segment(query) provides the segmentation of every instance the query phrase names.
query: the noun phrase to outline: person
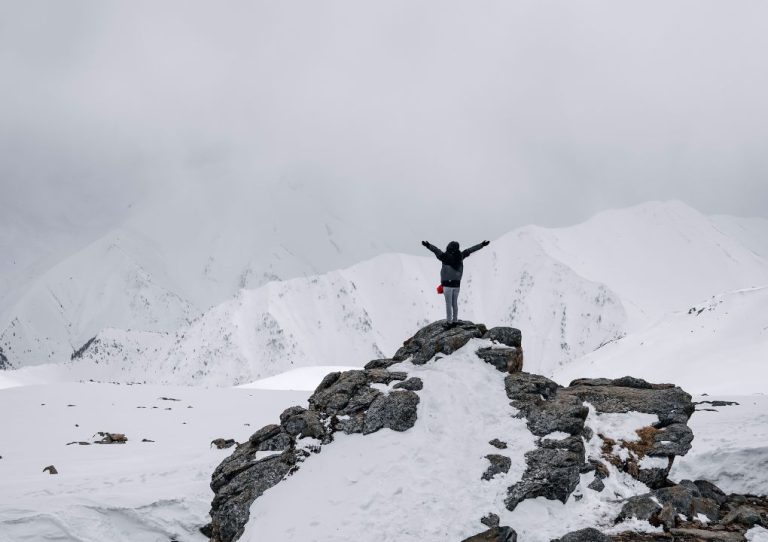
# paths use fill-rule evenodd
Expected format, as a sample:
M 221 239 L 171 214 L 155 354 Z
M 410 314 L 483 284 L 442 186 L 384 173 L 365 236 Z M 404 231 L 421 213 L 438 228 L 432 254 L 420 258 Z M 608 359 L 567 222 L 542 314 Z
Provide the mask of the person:
M 463 260 L 473 253 L 488 245 L 489 241 L 485 240 L 480 243 L 467 249 L 462 251 L 458 242 L 452 241 L 448 244 L 445 253 L 427 241 L 422 241 L 422 245 L 434 253 L 437 258 L 442 262 L 441 277 L 441 283 L 446 304 L 446 320 L 449 327 L 453 327 L 457 325 L 458 321 L 458 298 L 463 271 Z

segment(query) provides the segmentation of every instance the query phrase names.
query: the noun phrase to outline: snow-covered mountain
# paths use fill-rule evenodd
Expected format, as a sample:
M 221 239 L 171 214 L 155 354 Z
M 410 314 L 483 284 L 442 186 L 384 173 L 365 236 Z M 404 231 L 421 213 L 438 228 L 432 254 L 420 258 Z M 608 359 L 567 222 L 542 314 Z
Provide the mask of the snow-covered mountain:
M 0 263 L 0 346 L 14 367 L 64 361 L 85 342 L 106 327 L 146 331 L 173 331 L 201 315 L 204 311 L 232 297 L 242 288 L 254 288 L 273 280 L 312 275 L 336 269 L 392 249 L 390 245 L 359 224 L 354 227 L 305 192 L 285 184 L 266 191 L 258 197 L 246 197 L 218 185 L 164 195 L 137 206 L 126 221 L 83 246 L 62 235 L 42 234 L 3 227 L 0 235 L 3 251 L 14 256 Z M 386 239 L 393 240 L 413 237 L 395 224 Z M 19 239 L 31 239 L 35 246 L 19 246 Z M 67 247 L 77 247 L 72 253 L 60 254 Z
M 629 333 L 645 329 L 668 313 L 684 309 L 719 292 L 768 284 L 768 264 L 764 258 L 720 230 L 712 220 L 681 203 L 650 203 L 625 210 L 605 212 L 584 223 L 570 228 L 550 229 L 529 226 L 509 233 L 469 259 L 461 296 L 461 318 L 490 321 L 522 328 L 525 337 L 527 369 L 553 375 L 565 364 Z M 71 365 L 73 376 L 107 380 L 221 384 L 249 382 L 300 366 L 360 364 L 360 360 L 390 355 L 396 348 L 401 337 L 443 315 L 442 298 L 434 293 L 438 264 L 433 258 L 389 253 L 342 270 L 317 276 L 272 282 L 255 289 L 246 289 L 173 333 L 105 329 Z
M 161 225 L 158 213 L 147 212 L 144 217 L 106 236 L 47 271 L 5 315 L 7 323 L 0 336 L 0 345 L 11 366 L 24 366 L 46 361 L 67 362 L 69 375 L 76 378 L 227 385 L 267 377 L 297 367 L 319 365 L 351 365 L 393 353 L 401 337 L 443 315 L 443 299 L 435 293 L 439 263 L 430 255 L 385 254 L 340 270 L 309 276 L 316 260 L 331 265 L 330 251 L 342 259 L 373 248 L 362 248 L 371 237 L 330 218 L 316 231 L 278 229 L 263 237 L 264 227 L 279 217 L 255 217 L 250 227 L 243 227 L 243 213 L 234 212 L 228 220 L 200 219 L 194 231 L 182 232 L 192 221 Z M 461 318 L 497 322 L 523 329 L 528 369 L 554 375 L 561 366 L 627 334 L 641 331 L 672 313 L 724 292 L 768 285 L 768 261 L 759 252 L 760 222 L 704 215 L 679 202 L 657 202 L 602 213 L 581 224 L 565 228 L 524 227 L 503 236 L 468 260 L 460 300 Z M 237 248 L 275 242 L 262 260 Z M 314 247 L 316 253 L 292 254 L 291 243 Z M 205 311 L 205 307 L 228 292 L 237 294 Z M 289 280 L 268 279 L 306 274 Z
M 623 376 L 629 372 L 641 378 L 658 381 L 665 379 L 676 383 L 694 393 L 740 394 L 766 392 L 766 383 L 759 377 L 768 355 L 768 287 L 736 291 L 714 296 L 685 310 L 673 313 L 649 328 L 608 344 L 559 370 L 556 377 L 567 384 L 573 378 L 597 376 L 611 378 Z

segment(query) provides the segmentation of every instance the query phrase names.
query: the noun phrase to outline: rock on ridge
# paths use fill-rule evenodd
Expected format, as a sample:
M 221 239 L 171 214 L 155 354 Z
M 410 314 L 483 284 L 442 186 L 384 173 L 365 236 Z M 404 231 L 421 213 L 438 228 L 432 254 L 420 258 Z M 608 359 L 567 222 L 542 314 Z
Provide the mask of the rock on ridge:
M 326 376 L 309 399 L 309 408 L 298 406 L 288 407 L 280 416 L 280 423 L 267 425 L 254 433 L 215 469 L 210 486 L 215 495 L 211 507 L 211 522 L 200 530 L 214 542 L 229 542 L 239 539 L 248 520 L 252 503 L 267 490 L 295 472 L 312 453 L 320 453 L 322 445 L 331 444 L 335 432 L 370 434 L 384 427 L 403 432 L 414 425 L 419 398 L 413 389 L 421 389 L 421 379 L 410 379 L 409 389 L 396 389 L 385 395 L 371 384 L 407 383 L 407 373 L 382 368 L 393 364 L 375 363 L 376 368 L 331 373 Z M 260 456 L 270 451 L 279 453 L 265 457 Z
M 504 504 L 512 511 L 523 500 L 540 496 L 565 503 L 580 481 L 580 473 L 595 471 L 595 480 L 588 486 L 591 490 L 602 491 L 609 469 L 600 461 L 607 461 L 654 489 L 671 484 L 667 479 L 674 457 L 688 452 L 693 435 L 686 423 L 694 409 L 690 396 L 679 388 L 669 384 L 653 384 L 631 377 L 616 379 L 577 380 L 565 388 L 542 376 L 522 372 L 508 375 L 505 380 L 506 391 L 511 403 L 526 420 L 529 430 L 540 438 L 536 449 L 526 453 L 526 469 L 521 480 L 510 488 Z M 626 413 L 632 411 L 657 414 L 659 423 L 638 432 L 638 441 L 616 442 L 606 436 L 600 435 L 604 442 L 603 457 L 586 459 L 583 437 L 590 440 L 592 431 L 585 423 L 589 412 L 584 402 L 592 404 L 598 413 Z M 668 459 L 664 467 L 643 468 L 640 461 L 645 455 Z M 553 433 L 565 433 L 567 437 L 558 439 L 543 438 Z M 625 448 L 626 453 L 615 453 L 617 447 Z

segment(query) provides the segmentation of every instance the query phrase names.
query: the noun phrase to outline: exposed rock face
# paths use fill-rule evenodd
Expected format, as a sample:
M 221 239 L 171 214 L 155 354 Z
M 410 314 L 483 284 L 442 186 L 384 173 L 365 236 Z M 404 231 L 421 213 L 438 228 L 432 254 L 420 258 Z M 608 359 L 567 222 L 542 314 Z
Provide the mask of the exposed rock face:
M 200 530 L 215 542 L 231 542 L 240 537 L 248 520 L 250 507 L 254 500 L 298 469 L 299 465 L 313 452 L 319 452 L 321 447 L 315 443 L 300 447 L 301 439 L 315 439 L 322 444 L 330 444 L 336 431 L 369 434 L 383 428 L 404 431 L 415 425 L 419 395 L 410 389 L 396 389 L 385 395 L 371 385 L 400 383 L 405 388 L 420 389 L 424 386 L 419 378 L 407 379 L 407 373 L 388 370 L 390 360 L 373 360 L 370 369 L 331 373 L 324 378 L 309 400 L 309 408 L 298 406 L 288 407 L 280 416 L 280 423 L 268 425 L 255 432 L 246 443 L 238 446 L 234 453 L 222 462 L 213 473 L 211 487 L 215 494 L 210 512 L 212 521 Z M 259 452 L 283 452 L 264 458 Z
M 7 358 L 4 354 L 2 347 L 0 347 L 0 370 L 4 370 L 12 368 L 11 367 L 10 363 Z
M 495 527 L 466 539 L 461 542 L 517 542 L 517 534 L 511 527 Z
M 653 525 L 662 527 L 666 533 L 654 535 L 658 538 L 643 537 L 641 533 L 621 533 L 612 537 L 613 541 L 643 541 L 647 540 L 744 542 L 744 532 L 755 526 L 768 527 L 768 498 L 734 494 L 726 496 L 721 490 L 709 482 L 701 480 L 694 481 L 684 480 L 679 484 L 655 490 L 649 493 L 628 499 L 617 518 L 617 522 L 627 518 L 636 518 L 648 521 Z M 706 517 L 706 521 L 702 521 L 701 517 Z
M 523 367 L 523 358 L 522 349 L 514 347 L 495 347 L 491 348 L 481 348 L 475 353 L 483 360 L 497 368 L 499 371 L 511 373 L 520 372 Z
M 462 321 L 456 326 L 451 328 L 447 327 L 444 321 L 438 321 L 421 329 L 412 337 L 405 341 L 403 345 L 393 357 L 394 360 L 403 361 L 410 358 L 412 363 L 419 365 L 424 364 L 439 353 L 448 355 L 458 350 L 473 338 L 481 338 L 487 331 L 485 325 Z
M 695 407 L 690 395 L 672 384 L 652 384 L 638 378 L 624 377 L 617 379 L 580 379 L 573 381 L 568 388 L 563 388 L 560 393 L 591 403 L 599 413 L 622 413 L 634 411 L 657 415 L 660 421 L 638 433 L 639 441 L 635 443 L 616 442 L 604 438 L 607 460 L 652 488 L 660 488 L 667 484 L 667 477 L 675 456 L 685 455 L 690 449 L 694 434 L 686 424 Z M 644 456 L 668 459 L 666 465 L 647 468 L 641 467 L 641 461 Z M 626 451 L 627 457 L 620 458 L 618 454 L 612 454 L 609 450 L 618 451 L 618 447 Z
M 259 460 L 255 456 L 256 449 L 249 442 L 239 448 L 219 465 L 212 475 L 211 488 L 215 494 L 212 504 L 211 513 L 212 522 L 209 528 L 209 535 L 213 541 L 228 541 L 235 540 L 241 536 L 248 519 L 250 507 L 254 500 L 286 477 L 302 457 L 293 449 Z
M 611 538 L 594 528 L 587 528 L 566 534 L 555 542 L 611 542 Z
M 423 382 L 419 377 L 413 377 L 398 383 L 393 386 L 394 389 L 403 389 L 411 391 L 418 391 L 423 389 Z
M 491 454 L 486 456 L 490 463 L 489 467 L 481 477 L 484 480 L 491 480 L 495 475 L 508 472 L 511 466 L 511 460 L 509 457 L 497 454 Z
M 554 432 L 565 433 L 572 436 L 560 440 L 540 439 L 537 449 L 526 454 L 527 468 L 520 482 L 509 488 L 505 504 L 511 511 L 523 500 L 540 496 L 565 502 L 578 484 L 580 472 L 596 471 L 595 478 L 588 488 L 601 492 L 605 485 L 603 481 L 609 473 L 596 457 L 589 463 L 585 462 L 585 451 L 581 436 L 589 437 L 592 430 L 584 425 L 589 411 L 583 402 L 590 402 L 599 413 L 621 413 L 636 411 L 656 414 L 659 419 L 658 427 L 649 428 L 632 443 L 618 443 L 604 436 L 605 459 L 651 487 L 660 487 L 667 484 L 667 476 L 675 455 L 684 455 L 690 448 L 692 433 L 686 423 L 694 408 L 689 395 L 678 388 L 668 384 L 651 384 L 636 378 L 577 380 L 565 389 L 543 376 L 521 372 L 506 376 L 505 387 L 512 406 L 519 410 L 519 415 L 525 417 L 529 431 L 542 438 Z M 666 467 L 640 468 L 640 461 L 645 455 L 667 459 Z M 626 447 L 626 454 L 614 453 L 616 446 Z

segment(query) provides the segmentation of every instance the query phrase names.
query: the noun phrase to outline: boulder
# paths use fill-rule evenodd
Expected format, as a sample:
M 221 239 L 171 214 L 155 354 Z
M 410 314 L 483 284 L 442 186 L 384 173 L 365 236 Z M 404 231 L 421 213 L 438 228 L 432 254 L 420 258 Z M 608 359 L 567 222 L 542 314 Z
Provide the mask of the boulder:
M 526 469 L 521 480 L 508 489 L 505 505 L 510 511 L 514 510 L 520 502 L 528 498 L 544 497 L 551 500 L 558 500 L 565 503 L 570 495 L 579 483 L 579 470 L 584 461 L 584 451 L 583 444 L 580 453 L 566 449 L 550 448 L 538 448 L 526 453 Z
M 497 454 L 490 454 L 485 457 L 489 460 L 490 464 L 481 477 L 482 480 L 491 480 L 495 475 L 503 473 L 506 474 L 509 470 L 511 466 L 511 458 Z
M 595 528 L 587 528 L 572 532 L 571 532 L 563 536 L 559 539 L 552 542 L 612 542 L 612 539 Z
M 290 407 L 283 412 L 280 416 L 281 425 L 284 431 L 289 435 L 296 438 L 302 438 L 309 437 L 323 440 L 327 432 L 320 418 L 320 414 L 316 411 L 303 409 L 302 407 Z
M 412 391 L 418 391 L 423 389 L 423 382 L 420 378 L 416 377 L 412 377 L 398 383 L 393 386 L 394 389 L 402 389 Z
M 232 542 L 240 537 L 249 518 L 250 507 L 254 500 L 289 474 L 302 456 L 293 449 L 256 461 L 254 447 L 249 442 L 240 447 L 215 470 L 212 477 L 211 488 L 215 494 L 210 512 L 212 520 L 210 526 L 206 527 L 213 542 Z
M 294 438 L 284 430 L 281 425 L 273 424 L 264 427 L 252 435 L 249 439 L 250 444 L 254 447 L 256 451 L 283 451 L 291 447 L 295 444 Z
M 381 359 L 377 359 L 369 361 L 364 367 L 364 369 L 386 369 L 393 365 L 397 364 L 402 362 L 389 358 L 385 358 Z
M 367 409 L 380 394 L 382 393 L 370 387 L 370 379 L 368 371 L 360 370 L 354 370 L 341 373 L 332 373 L 326 376 L 309 399 L 310 409 L 322 412 L 327 415 L 348 415 Z
M 418 331 L 414 336 L 406 340 L 393 357 L 394 360 L 403 361 L 409 359 L 416 365 L 424 364 L 439 353 L 449 355 L 462 347 L 473 338 L 481 338 L 487 331 L 484 325 L 470 322 L 460 321 L 456 327 L 448 327 L 444 321 L 438 321 L 427 326 Z
M 691 400 L 691 396 L 678 387 L 668 384 L 652 384 L 640 379 L 629 377 L 613 380 L 603 379 L 581 379 L 573 381 L 569 387 L 563 389 L 561 393 L 572 395 L 590 403 L 601 413 L 623 413 L 633 411 L 655 414 L 659 417 L 659 426 L 664 427 L 677 423 L 685 424 L 696 407 Z
M 362 434 L 369 434 L 383 428 L 387 428 L 397 431 L 404 431 L 414 426 L 417 416 L 417 406 L 420 399 L 414 391 L 398 390 L 386 395 L 380 394 L 373 402 L 365 415 Z
M 505 373 L 514 373 L 522 371 L 523 366 L 523 356 L 522 349 L 514 347 L 494 347 L 492 348 L 488 347 L 479 349 L 476 353 L 477 356 L 487 363 L 491 364 L 498 370 Z
M 521 349 L 522 347 L 522 334 L 519 329 L 508 327 L 495 327 L 490 329 L 483 335 L 482 339 L 489 339 L 510 347 Z
M 461 542 L 517 542 L 517 534 L 511 527 L 494 527 L 493 528 L 465 539 Z

